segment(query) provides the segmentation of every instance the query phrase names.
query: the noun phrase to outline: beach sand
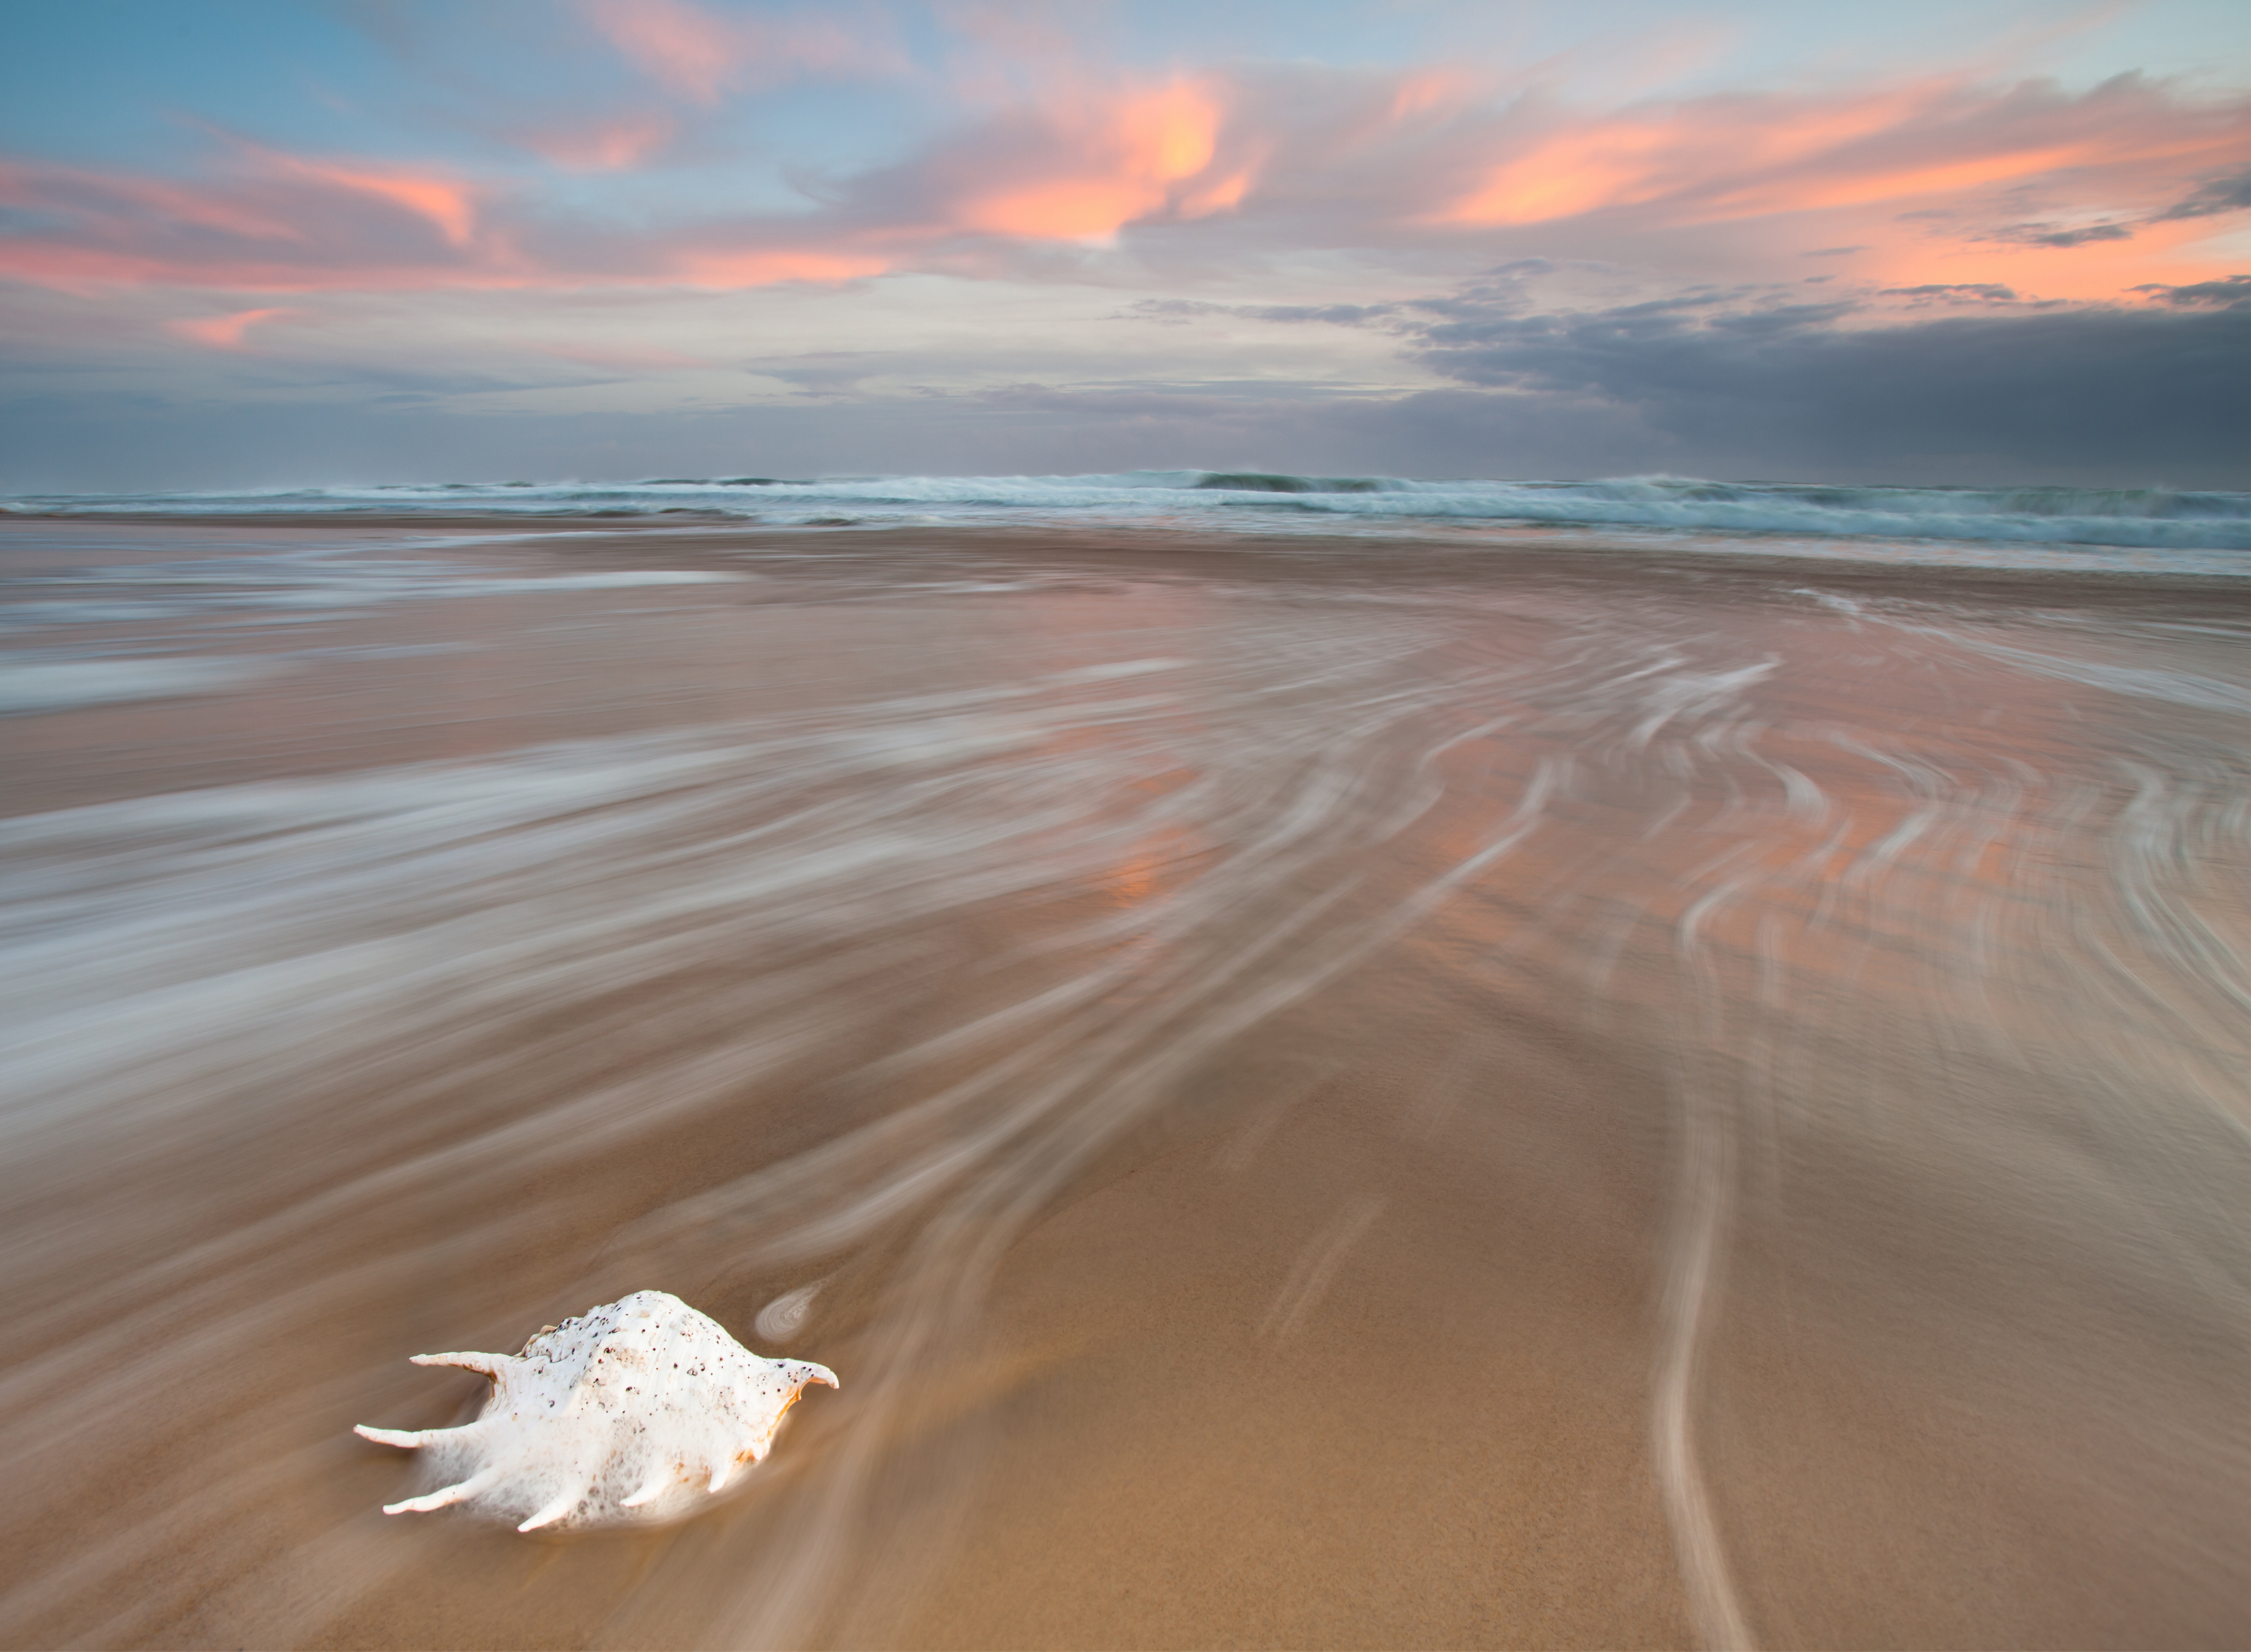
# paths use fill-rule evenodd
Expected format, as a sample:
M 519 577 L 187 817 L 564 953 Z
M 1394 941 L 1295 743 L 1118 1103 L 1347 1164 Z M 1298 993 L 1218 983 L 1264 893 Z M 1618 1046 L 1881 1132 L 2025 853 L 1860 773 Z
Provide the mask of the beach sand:
M 2251 1639 L 2251 604 L 2224 581 L 1975 573 L 1654 550 L 955 531 L 856 532 L 361 522 L 0 523 L 0 555 L 142 698 L 69 702 L 83 677 L 24 677 L 0 842 L 14 996 L 0 1188 L 11 1334 L 0 1355 L 0 1642 L 10 1646 L 2234 1646 Z M 513 1349 L 540 1325 L 640 1288 L 680 1294 L 756 1348 L 834 1367 L 739 1492 L 681 1527 L 543 1542 L 445 1516 L 384 1517 L 413 1464 L 348 1432 L 464 1419 L 482 1381 L 405 1363 L 439 1348 Z M 811 1286 L 801 1326 L 761 1338 L 760 1311 Z

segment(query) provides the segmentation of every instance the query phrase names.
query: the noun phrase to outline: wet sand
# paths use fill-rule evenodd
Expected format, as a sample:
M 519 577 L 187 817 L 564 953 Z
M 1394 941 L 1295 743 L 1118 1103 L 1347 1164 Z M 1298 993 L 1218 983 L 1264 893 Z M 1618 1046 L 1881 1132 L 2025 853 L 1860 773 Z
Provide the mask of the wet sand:
M 83 677 L 25 676 L 0 836 L 11 996 L 0 1192 L 12 1335 L 0 1359 L 0 1640 L 11 1646 L 2238 1645 L 2251 1638 L 2251 604 L 2217 581 L 1978 574 L 1556 548 L 948 532 L 27 522 L 0 524 L 24 661 L 112 664 L 147 698 L 65 705 Z M 673 1530 L 542 1543 L 446 1517 L 384 1518 L 413 1466 L 347 1431 L 464 1417 L 482 1383 L 405 1364 L 417 1350 L 514 1347 L 543 1323 L 642 1287 L 679 1293 L 755 1346 L 835 1367 L 738 1496 Z M 795 1330 L 761 1337 L 761 1311 L 812 1285 Z

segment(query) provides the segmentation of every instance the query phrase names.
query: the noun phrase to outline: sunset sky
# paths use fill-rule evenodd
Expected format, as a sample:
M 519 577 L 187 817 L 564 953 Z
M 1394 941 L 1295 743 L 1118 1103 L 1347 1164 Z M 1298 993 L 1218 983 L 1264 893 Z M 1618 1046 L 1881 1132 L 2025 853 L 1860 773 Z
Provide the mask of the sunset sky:
M 1576 476 L 1649 472 L 1823 480 L 2251 486 L 2251 30 L 2239 0 L 2080 5 L 1929 0 L 1869 4 L 1397 3 L 733 5 L 669 0 L 288 4 L 74 3 L 8 7 L 0 32 L 0 489 L 281 485 L 323 482 L 906 471 L 1016 473 L 1202 466 L 1439 476 Z

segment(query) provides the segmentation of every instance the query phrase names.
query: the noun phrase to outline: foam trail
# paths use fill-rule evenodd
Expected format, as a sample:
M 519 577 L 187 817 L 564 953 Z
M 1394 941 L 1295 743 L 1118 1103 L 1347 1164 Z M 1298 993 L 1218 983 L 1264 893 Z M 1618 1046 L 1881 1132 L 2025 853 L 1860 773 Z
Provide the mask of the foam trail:
M 117 666 L 118 694 L 9 718 L 19 811 L 0 818 L 1 1260 L 17 1301 L 0 1386 L 1 1542 L 26 1559 L 0 1611 L 11 1642 L 378 1639 L 403 1587 L 465 1638 L 502 1595 L 511 1635 L 764 1646 L 914 1639 L 913 1602 L 975 1571 L 987 1526 L 997 1396 L 1050 1392 L 1070 1419 L 1070 1359 L 1026 1334 L 1022 1265 L 1068 1214 L 1153 1163 L 1194 1163 L 1221 1204 L 1308 1172 L 1304 1142 L 1349 1123 L 1368 1148 L 1258 1267 L 1221 1280 L 1234 1336 L 1276 1372 L 1342 1359 L 1379 1327 L 1440 1366 L 1473 1295 L 1506 1302 L 1532 1364 L 1586 1347 L 1591 1414 L 1626 1442 L 1610 1534 L 1631 1559 L 1646 1486 L 1652 1635 L 1730 1647 L 1864 1639 L 2127 1639 L 2222 1640 L 2241 1620 L 2238 1503 L 2251 1108 L 2244 1097 L 2251 634 L 2217 605 L 2094 620 L 1996 601 L 1504 577 L 1471 561 L 1393 579 L 1321 555 L 1245 566 L 904 548 L 815 556 L 742 539 L 729 578 L 619 581 L 595 550 L 374 544 L 56 566 L 37 600 L 131 598 L 155 614 L 15 613 L 34 649 Z M 335 1425 L 435 1426 L 393 1369 L 414 1348 L 513 1348 L 544 1318 L 656 1286 L 839 1371 L 743 1499 L 619 1566 L 589 1548 L 564 1591 L 507 1550 L 360 1532 L 343 1511 L 399 1499 Z M 1454 1440 L 1541 1438 L 1539 1406 L 1479 1373 L 1430 1390 L 1486 1397 Z M 1423 1397 L 1385 1389 L 1354 1414 L 1374 1475 Z M 1485 1267 L 1386 1292 L 1437 1229 Z M 1196 487 L 1195 476 L 1112 489 L 1303 502 L 1417 496 Z M 197 679 L 198 663 L 241 659 L 271 675 Z

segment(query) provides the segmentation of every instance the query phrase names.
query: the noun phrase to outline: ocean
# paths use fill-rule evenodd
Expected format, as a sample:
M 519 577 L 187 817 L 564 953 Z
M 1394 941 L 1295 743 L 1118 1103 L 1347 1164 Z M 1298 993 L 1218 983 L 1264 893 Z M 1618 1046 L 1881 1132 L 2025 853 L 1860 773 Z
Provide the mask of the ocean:
M 1448 483 L 1189 471 L 1077 477 L 519 482 L 0 501 L 1 1243 L 12 1334 L 0 1359 L 0 1640 L 10 1645 L 2243 1644 L 2251 1449 L 2251 495 L 1627 481 Z M 350 1433 L 460 1420 L 482 1381 L 406 1363 L 436 1349 L 495 1350 L 636 1288 L 678 1294 L 756 1348 L 830 1366 L 761 1468 L 686 1524 L 558 1542 L 378 1506 L 419 1490 L 412 1461 Z
M 2251 545 L 2251 495 L 2206 490 L 2033 487 L 1986 489 L 1716 482 L 1664 475 L 1582 482 L 1432 481 L 1215 471 L 1142 471 L 1070 476 L 881 476 L 798 480 L 757 476 L 585 482 L 408 484 L 183 494 L 24 496 L 0 502 L 0 509 L 25 514 L 357 517 L 472 514 L 563 518 L 710 517 L 780 527 L 1091 526 L 1268 535 L 1424 537 L 1451 531 L 1498 546 L 1510 535 L 1566 536 L 1593 551 L 1613 540 L 1722 550 L 1749 543 L 1770 554 L 1957 566 L 2095 569 L 2165 567 L 2191 573 L 2241 573 Z

